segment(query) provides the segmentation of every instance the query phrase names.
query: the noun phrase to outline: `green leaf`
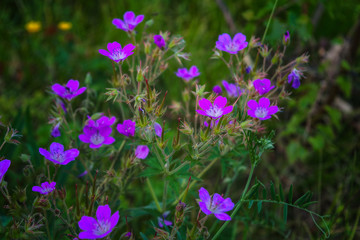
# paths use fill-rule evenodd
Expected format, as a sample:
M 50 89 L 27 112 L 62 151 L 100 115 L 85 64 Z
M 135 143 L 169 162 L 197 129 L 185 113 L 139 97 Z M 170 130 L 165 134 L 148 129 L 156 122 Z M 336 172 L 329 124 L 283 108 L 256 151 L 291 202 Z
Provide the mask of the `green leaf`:
M 284 224 L 288 223 L 287 222 L 288 209 L 288 205 L 286 205 L 288 204 L 284 205 L 283 210 L 283 214 Z
M 253 200 L 250 200 L 248 208 L 250 209 L 252 206 L 254 202 Z
M 273 182 L 271 180 L 270 188 L 271 194 L 271 198 L 274 200 L 276 200 L 276 196 L 275 189 Z
M 295 201 L 294 205 L 296 205 L 300 206 L 305 202 L 308 197 L 310 193 L 310 191 L 307 192 L 302 196 Z
M 140 233 L 141 237 L 145 240 L 149 240 L 148 239 L 145 234 L 144 235 L 141 231 Z
M 288 201 L 291 205 L 292 204 L 293 194 L 293 185 L 291 185 L 288 193 Z
M 262 201 L 260 201 L 257 203 L 258 213 L 258 215 L 261 211 L 262 207 Z

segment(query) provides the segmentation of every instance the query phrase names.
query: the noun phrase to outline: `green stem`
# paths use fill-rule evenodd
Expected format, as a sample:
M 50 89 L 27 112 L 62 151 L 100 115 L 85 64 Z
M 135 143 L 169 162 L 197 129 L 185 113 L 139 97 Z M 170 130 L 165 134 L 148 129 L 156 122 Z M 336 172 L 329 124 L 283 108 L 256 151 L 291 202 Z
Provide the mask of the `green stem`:
M 272 11 L 268 21 L 267 24 L 265 31 L 262 38 L 261 43 L 265 42 L 264 41 L 268 30 L 272 19 L 273 17 L 274 12 L 277 4 L 278 0 L 275 0 L 275 3 L 272 9 Z
M 45 223 L 47 234 L 49 240 L 51 240 L 51 238 L 49 226 L 48 218 L 45 209 L 44 211 Z
M 164 175 L 164 188 L 163 192 L 162 207 L 162 212 L 165 212 L 166 208 L 166 205 L 167 193 L 169 181 L 166 179 L 166 175 Z
M 146 180 L 146 182 L 147 184 L 153 199 L 154 199 L 156 206 L 159 212 L 161 212 L 162 209 L 161 208 L 158 200 L 153 189 L 151 182 L 150 181 L 148 177 Z
M 235 215 L 236 215 L 243 203 L 243 201 L 249 187 L 256 164 L 253 164 L 251 167 L 250 173 L 245 187 L 241 197 L 236 207 L 232 213 L 231 216 L 232 220 L 233 219 Z M 217 232 L 212 239 L 213 240 L 217 239 L 219 236 L 229 223 L 231 221 L 226 221 Z

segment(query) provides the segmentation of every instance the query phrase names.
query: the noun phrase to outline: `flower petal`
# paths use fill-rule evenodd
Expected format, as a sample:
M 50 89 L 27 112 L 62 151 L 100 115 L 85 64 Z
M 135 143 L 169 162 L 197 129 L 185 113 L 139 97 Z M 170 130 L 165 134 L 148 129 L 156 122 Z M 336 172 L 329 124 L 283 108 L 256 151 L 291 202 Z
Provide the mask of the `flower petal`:
M 134 12 L 130 11 L 126 11 L 128 12 L 125 12 L 124 17 L 125 22 L 130 22 L 134 20 L 135 16 Z
M 206 204 L 208 204 L 211 200 L 210 196 L 208 192 L 205 188 L 201 187 L 199 190 L 199 197 L 201 200 L 202 201 Z
M 80 154 L 79 150 L 74 148 L 75 149 L 70 149 L 66 151 L 65 152 L 65 158 L 68 159 L 75 159 L 77 156 L 78 158 L 79 152 Z
M 215 105 L 219 108 L 224 108 L 226 106 L 227 102 L 227 98 L 222 96 L 219 96 L 215 99 L 214 104 Z
M 247 103 L 247 104 L 249 108 L 254 110 L 258 107 L 258 103 L 254 100 L 249 100 Z
M 67 82 L 66 87 L 69 88 L 72 92 L 77 90 L 79 87 L 79 81 L 71 79 Z
M 58 152 L 62 152 L 64 151 L 64 147 L 63 145 L 59 143 L 53 142 L 50 146 L 50 151 L 51 153 Z
M 270 100 L 268 98 L 262 97 L 264 98 L 260 98 L 259 101 L 259 107 L 261 107 L 268 108 L 270 105 Z
M 97 221 L 92 217 L 86 216 L 82 216 L 82 217 L 78 223 L 80 229 L 83 230 L 88 231 L 92 231 L 94 227 L 94 226 L 98 225 Z
M 223 111 L 222 115 L 225 115 L 233 111 L 233 106 L 231 105 L 226 107 L 223 109 Z
M 208 209 L 205 203 L 203 202 L 198 202 L 198 203 L 200 207 L 201 211 L 207 215 L 209 215 L 213 213 L 209 210 Z
M 97 208 L 96 214 L 97 220 L 105 221 L 109 219 L 110 219 L 111 215 L 111 210 L 109 206 L 110 205 L 102 205 Z
M 115 227 L 117 224 L 120 216 L 119 215 L 119 211 L 116 211 L 111 217 L 110 219 L 111 229 Z
M 231 220 L 231 217 L 228 215 L 224 213 L 216 213 L 218 214 L 214 214 L 217 219 L 218 217 L 218 219 L 223 221 L 227 221 Z
M 278 107 L 276 106 L 270 106 L 268 109 L 268 114 L 270 115 L 274 114 L 278 112 Z
M 138 15 L 135 19 L 135 24 L 138 24 L 142 22 L 144 18 L 144 15 Z
M 220 212 L 218 213 L 230 211 L 234 208 L 234 204 L 230 198 L 225 198 L 227 199 L 223 200 L 221 204 L 217 207 L 216 212 Z
M 207 110 L 211 107 L 212 107 L 212 104 L 208 99 L 204 98 L 200 100 L 199 99 L 198 103 L 200 107 L 201 108 L 206 111 Z M 221 97 L 220 95 L 219 97 Z
M 241 33 L 237 33 L 234 37 L 233 40 L 234 42 L 241 43 L 246 41 L 246 37 L 245 35 Z
M 40 148 L 39 149 L 39 153 L 45 157 L 46 159 L 50 159 L 50 154 L 46 149 Z

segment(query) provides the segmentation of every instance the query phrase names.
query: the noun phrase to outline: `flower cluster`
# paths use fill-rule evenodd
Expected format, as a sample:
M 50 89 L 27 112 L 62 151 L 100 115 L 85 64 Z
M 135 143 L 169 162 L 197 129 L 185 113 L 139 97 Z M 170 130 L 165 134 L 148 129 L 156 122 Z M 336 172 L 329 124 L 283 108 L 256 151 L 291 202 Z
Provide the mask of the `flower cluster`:
M 79 139 L 83 142 L 85 143 L 89 143 L 89 147 L 92 148 L 100 148 L 103 144 L 107 145 L 112 144 L 115 140 L 114 138 L 109 135 L 113 132 L 112 131 L 111 125 L 115 123 L 116 119 L 115 117 L 107 118 L 109 117 L 103 116 L 96 120 L 96 121 L 90 118 L 88 119 L 87 123 L 84 127 L 83 130 L 83 134 L 79 135 Z

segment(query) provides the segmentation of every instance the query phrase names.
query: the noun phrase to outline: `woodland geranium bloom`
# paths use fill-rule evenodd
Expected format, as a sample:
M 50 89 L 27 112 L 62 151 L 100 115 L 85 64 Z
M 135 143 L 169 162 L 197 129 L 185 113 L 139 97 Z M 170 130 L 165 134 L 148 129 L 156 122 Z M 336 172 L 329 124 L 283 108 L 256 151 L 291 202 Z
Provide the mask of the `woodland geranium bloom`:
M 77 156 L 78 158 L 79 152 L 79 150 L 74 148 L 75 149 L 71 149 L 64 151 L 64 147 L 63 145 L 59 143 L 53 142 L 50 146 L 50 152 L 45 149 L 39 147 L 39 151 L 41 155 L 42 155 L 48 160 L 56 164 L 63 165 L 65 165 L 72 161 L 74 161 Z
M 300 78 L 301 74 L 300 71 L 295 68 L 294 68 L 288 76 L 288 83 L 290 84 L 292 81 L 292 87 L 296 89 L 297 88 L 300 86 Z
M 89 143 L 89 147 L 92 148 L 98 148 L 102 146 L 104 144 L 111 144 L 116 140 L 112 137 L 110 137 L 112 130 L 111 126 L 116 120 L 115 116 L 110 118 L 103 116 L 102 117 L 95 121 L 94 120 L 90 118 L 85 126 L 83 130 L 83 134 L 79 135 L 79 139 L 83 142 L 85 143 Z
M 216 218 L 223 221 L 227 221 L 231 220 L 231 217 L 227 214 L 224 212 L 230 211 L 234 208 L 234 204 L 230 198 L 225 199 L 220 195 L 216 192 L 211 198 L 208 192 L 205 188 L 201 188 L 199 191 L 199 196 L 200 200 L 198 203 L 202 212 L 206 214 L 207 215 L 214 214 Z
M 116 128 L 117 129 L 119 133 L 129 137 L 132 136 L 134 136 L 135 132 L 135 130 L 136 122 L 131 120 L 123 120 L 125 121 L 121 124 L 118 124 Z
M 274 84 L 272 87 L 271 85 L 271 81 L 268 79 L 258 79 L 252 82 L 254 87 L 260 95 L 263 95 L 267 93 L 275 87 Z
M 111 233 L 111 232 L 118 222 L 119 218 L 119 211 L 117 211 L 111 216 L 111 208 L 107 205 L 101 205 L 97 208 L 96 215 L 96 219 L 92 217 L 88 216 L 82 216 L 81 220 L 78 222 L 79 228 L 84 231 L 79 233 L 79 239 L 94 239 L 103 238 Z
M 213 92 L 218 94 L 221 95 L 222 91 L 221 87 L 217 85 L 213 87 Z
M 59 129 L 60 128 L 60 124 L 56 124 L 53 128 L 51 132 L 51 136 L 55 138 L 61 136 L 61 133 Z
M 126 59 L 126 58 L 134 53 L 133 51 L 135 48 L 136 47 L 132 44 L 131 43 L 124 46 L 124 48 L 122 48 L 120 43 L 116 42 L 112 42 L 114 43 L 108 43 L 107 47 L 108 51 L 103 49 L 99 49 L 99 53 L 110 58 L 112 60 L 116 62 L 118 62 Z
M 159 227 L 163 228 L 165 226 L 163 225 L 170 226 L 172 225 L 172 222 L 165 219 L 167 218 L 167 217 L 170 213 L 170 211 L 167 211 L 163 213 L 162 216 L 163 217 L 158 217 L 158 223 Z
M 267 98 L 264 97 L 259 99 L 259 103 L 258 103 L 254 100 L 249 100 L 247 104 L 250 109 L 248 111 L 248 115 L 254 118 L 257 118 L 261 120 L 266 120 L 272 117 L 270 116 L 278 112 L 278 107 L 276 106 L 270 106 L 270 100 Z
M 141 145 L 137 146 L 137 147 L 135 151 L 135 157 L 140 159 L 144 159 L 148 156 L 149 152 L 149 150 L 148 146 L 144 145 Z
M 227 81 L 223 80 L 222 83 L 230 98 L 231 97 L 237 97 L 241 95 L 241 88 L 235 84 L 229 83 Z
M 159 137 L 161 137 L 163 129 L 162 131 L 162 129 L 161 125 L 159 123 L 155 122 L 154 124 L 154 128 L 155 134 Z
M 40 184 L 42 185 L 40 186 L 34 186 L 32 187 L 32 191 L 37 192 L 41 193 L 39 194 L 47 195 L 55 190 L 55 188 L 56 182 L 45 182 Z
M 112 23 L 119 29 L 121 29 L 127 32 L 129 32 L 133 31 L 136 26 L 143 21 L 144 17 L 144 15 L 141 15 L 135 16 L 134 12 L 130 11 L 126 11 L 124 15 L 124 20 L 118 19 L 113 19 Z
M 284 44 L 285 44 L 289 43 L 290 39 L 290 35 L 289 31 L 286 31 L 285 35 L 284 33 L 284 40 L 283 38 Z
M 220 35 L 219 36 L 218 40 L 216 43 L 216 48 L 222 51 L 225 51 L 230 53 L 231 54 L 236 54 L 243 49 L 247 47 L 248 43 L 247 41 L 246 43 L 246 36 L 241 33 L 237 33 L 232 40 L 229 34 L 225 33 Z
M 59 96 L 69 101 L 75 97 L 83 93 L 86 89 L 86 87 L 83 87 L 79 89 L 79 81 L 70 79 L 67 83 L 66 86 L 63 86 L 57 83 L 52 86 L 52 90 Z
M 226 107 L 227 101 L 226 97 L 218 96 L 214 101 L 214 103 L 205 98 L 199 100 L 199 105 L 202 110 L 197 110 L 197 112 L 201 115 L 207 116 L 216 119 L 233 111 L 233 105 L 227 106 Z
M 188 81 L 200 75 L 200 73 L 197 67 L 196 66 L 192 66 L 188 71 L 186 68 L 179 68 L 177 72 L 176 73 L 177 76 L 185 80 L 186 81 Z
M 9 167 L 11 163 L 11 161 L 7 159 L 0 161 L 0 183 L 2 182 L 3 178 Z
M 154 35 L 153 40 L 154 38 L 154 43 L 161 49 L 165 47 L 166 44 L 164 38 L 160 35 Z

